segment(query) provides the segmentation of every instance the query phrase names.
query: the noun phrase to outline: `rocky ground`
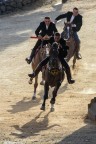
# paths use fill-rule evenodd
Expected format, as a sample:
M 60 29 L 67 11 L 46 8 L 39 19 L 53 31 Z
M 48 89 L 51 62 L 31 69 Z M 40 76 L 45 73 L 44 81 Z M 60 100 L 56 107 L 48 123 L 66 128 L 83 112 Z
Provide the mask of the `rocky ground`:
M 96 11 L 96 1 L 86 0 L 87 1 L 81 0 L 75 1 L 70 1 L 63 5 L 60 4 L 56 5 L 49 5 L 41 7 L 35 10 L 28 10 L 11 15 L 0 17 L 0 142 L 3 144 L 96 144 L 96 123 L 90 121 L 87 116 L 88 110 L 88 105 L 93 98 L 96 97 L 96 21 L 95 17 Z M 67 82 L 66 77 L 58 93 L 57 100 L 56 98 L 55 112 L 50 113 L 50 103 L 49 103 L 52 90 L 50 88 L 50 94 L 49 99 L 46 104 L 46 112 L 41 112 L 40 107 L 42 102 L 43 90 L 43 86 L 39 85 L 37 92 L 37 100 L 32 102 L 33 86 L 28 84 L 29 77 L 26 75 L 32 71 L 30 66 L 25 62 L 25 58 L 31 53 L 31 49 L 34 45 L 36 41 L 29 38 L 32 35 L 34 35 L 34 31 L 38 25 L 41 20 L 46 16 L 51 16 L 52 20 L 57 16 L 62 13 L 73 9 L 75 6 L 79 8 L 80 12 L 83 16 L 83 25 L 81 30 L 79 34 L 81 41 L 81 52 L 83 59 L 79 61 L 77 61 L 75 70 L 72 70 L 73 77 L 77 82 L 73 85 L 69 85 Z M 63 26 L 63 20 L 56 25 L 58 29 L 61 33 Z M 72 68 L 72 61 L 69 62 L 71 68 Z M 39 77 L 39 83 L 41 78 L 41 73 Z

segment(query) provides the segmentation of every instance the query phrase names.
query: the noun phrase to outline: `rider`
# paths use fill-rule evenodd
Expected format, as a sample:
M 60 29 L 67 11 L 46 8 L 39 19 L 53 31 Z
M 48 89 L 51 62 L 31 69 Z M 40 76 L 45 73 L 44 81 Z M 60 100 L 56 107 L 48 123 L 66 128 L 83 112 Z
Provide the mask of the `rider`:
M 29 65 L 31 63 L 33 58 L 35 55 L 35 53 L 39 46 L 40 46 L 44 39 L 48 40 L 51 36 L 53 36 L 56 31 L 57 33 L 57 29 L 54 23 L 52 21 L 51 23 L 51 18 L 50 17 L 46 17 L 45 16 L 44 21 L 42 21 L 36 30 L 35 33 L 38 38 L 38 40 L 35 45 L 33 49 L 32 50 L 30 57 L 29 57 L 25 59 Z
M 74 33 L 73 33 L 76 44 L 77 52 L 77 59 L 81 59 L 82 58 L 80 52 L 79 54 L 80 48 L 80 40 L 77 33 L 81 28 L 82 24 L 82 17 L 79 13 L 79 12 L 78 8 L 74 7 L 76 8 L 73 8 L 73 12 L 68 12 L 64 14 L 60 15 L 55 19 L 55 23 L 59 20 L 65 18 L 67 18 L 67 22 L 72 23 L 72 28 Z
M 67 79 L 70 85 L 71 84 L 72 84 L 76 81 L 72 79 L 70 68 L 68 64 L 65 60 L 64 57 L 68 56 L 67 55 L 68 46 L 66 46 L 66 42 L 62 37 L 61 39 L 60 33 L 56 32 L 54 35 L 54 37 L 51 37 L 49 41 L 48 39 L 48 43 L 52 45 L 54 42 L 57 42 L 59 46 L 59 52 L 58 56 L 61 63 L 65 69 L 66 75 L 67 75 Z M 41 62 L 40 62 L 36 69 L 33 73 L 28 75 L 29 77 L 34 78 L 40 71 L 41 69 L 42 71 L 42 67 L 46 65 L 48 63 L 50 56 L 48 56 Z

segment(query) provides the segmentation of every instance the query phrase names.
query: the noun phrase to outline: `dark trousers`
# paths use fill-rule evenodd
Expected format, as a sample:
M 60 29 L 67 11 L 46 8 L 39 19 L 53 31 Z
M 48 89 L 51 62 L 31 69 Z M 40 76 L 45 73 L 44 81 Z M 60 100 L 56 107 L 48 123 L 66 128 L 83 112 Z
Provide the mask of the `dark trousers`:
M 80 40 L 78 35 L 76 31 L 75 33 L 74 31 L 73 36 L 76 43 L 80 44 Z
M 62 65 L 65 69 L 66 74 L 68 82 L 72 79 L 71 72 L 70 68 L 68 64 L 64 58 L 59 56 L 59 59 Z

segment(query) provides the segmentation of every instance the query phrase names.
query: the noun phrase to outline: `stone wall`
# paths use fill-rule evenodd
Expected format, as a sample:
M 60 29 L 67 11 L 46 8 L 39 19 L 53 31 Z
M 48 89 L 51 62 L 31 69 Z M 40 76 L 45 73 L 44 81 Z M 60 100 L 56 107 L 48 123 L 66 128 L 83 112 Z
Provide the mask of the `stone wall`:
M 18 9 L 22 9 L 24 6 L 29 4 L 29 5 L 33 3 L 34 2 L 39 1 L 37 0 L 0 0 L 0 15 L 5 14 L 11 12 L 12 12 Z

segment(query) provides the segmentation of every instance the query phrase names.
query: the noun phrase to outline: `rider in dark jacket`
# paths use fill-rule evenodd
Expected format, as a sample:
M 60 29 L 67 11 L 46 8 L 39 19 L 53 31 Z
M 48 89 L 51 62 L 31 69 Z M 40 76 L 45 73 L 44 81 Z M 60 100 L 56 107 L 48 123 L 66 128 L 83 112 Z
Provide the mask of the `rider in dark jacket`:
M 55 20 L 55 24 L 58 20 L 65 18 L 68 20 L 66 21 L 72 24 L 72 28 L 74 33 L 73 33 L 76 44 L 77 52 L 77 58 L 80 59 L 82 58 L 80 52 L 79 54 L 80 48 L 80 40 L 78 35 L 77 32 L 80 31 L 82 24 L 82 17 L 79 13 L 78 7 L 77 9 L 76 6 L 73 10 L 73 12 L 68 12 L 64 14 L 59 15 Z
M 35 33 L 38 38 L 38 40 L 33 49 L 32 50 L 30 57 L 25 59 L 29 65 L 31 63 L 33 58 L 35 55 L 36 51 L 41 44 L 44 38 L 45 40 L 47 38 L 48 39 L 52 36 L 53 36 L 56 31 L 57 33 L 57 30 L 55 24 L 52 22 L 51 21 L 50 17 L 45 17 L 44 21 L 40 23 L 40 24 L 36 30 Z
M 49 41 L 47 42 L 52 45 L 55 41 L 56 42 L 59 44 L 59 52 L 58 56 L 61 63 L 65 69 L 66 75 L 67 75 L 67 79 L 70 85 L 71 84 L 72 84 L 76 81 L 72 79 L 70 68 L 68 64 L 65 60 L 64 57 L 68 56 L 67 55 L 68 46 L 66 46 L 66 41 L 62 38 L 60 37 L 60 33 L 56 32 L 58 33 L 55 33 L 54 37 L 51 37 Z M 46 65 L 48 63 L 50 56 L 47 56 L 43 61 L 39 63 L 38 67 L 36 69 L 33 73 L 28 75 L 29 77 L 34 78 L 40 71 L 41 69 L 42 71 L 42 67 Z

